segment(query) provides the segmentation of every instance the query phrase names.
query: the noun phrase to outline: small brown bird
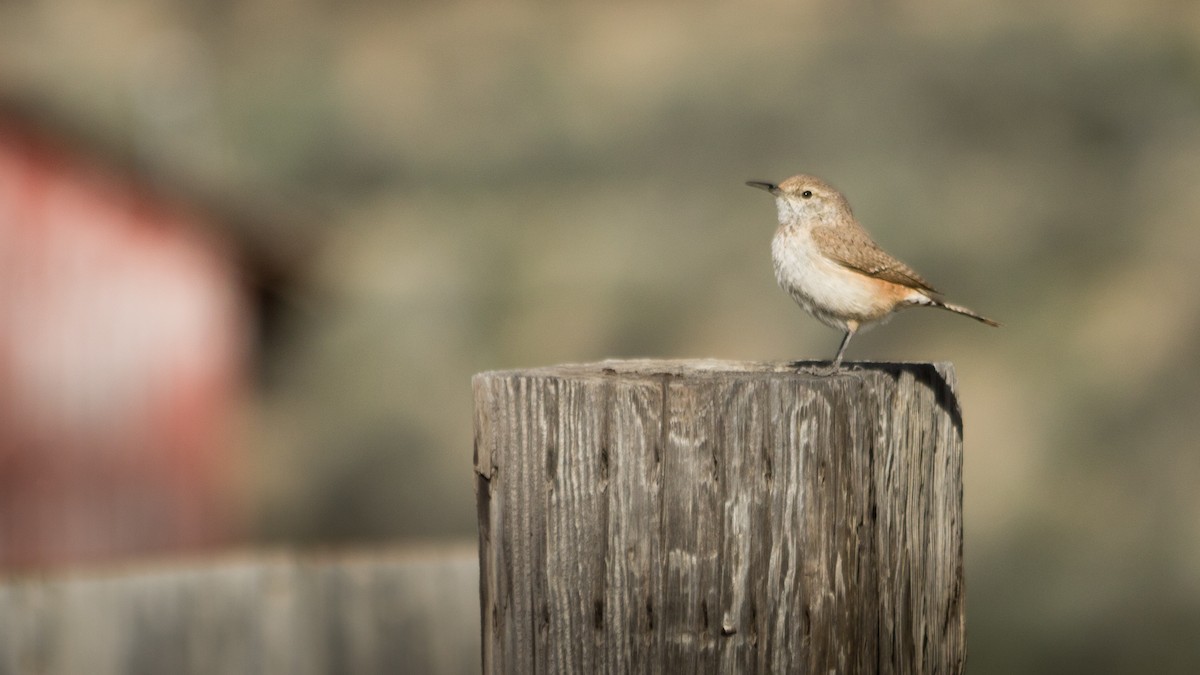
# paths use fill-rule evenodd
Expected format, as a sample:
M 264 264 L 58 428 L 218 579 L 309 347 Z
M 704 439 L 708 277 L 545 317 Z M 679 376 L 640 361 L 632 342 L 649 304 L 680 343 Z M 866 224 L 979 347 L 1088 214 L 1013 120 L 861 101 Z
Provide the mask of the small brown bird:
M 937 307 L 970 317 L 991 326 L 1001 325 L 967 308 L 949 303 L 912 269 L 880 248 L 855 218 L 845 197 L 833 187 L 816 177 L 800 174 L 778 184 L 748 180 L 747 185 L 765 190 L 776 197 L 779 224 L 772 242 L 773 263 L 778 284 L 808 313 L 826 325 L 846 332 L 830 370 L 837 372 L 851 337 L 867 326 L 885 321 L 897 310 L 918 305 Z

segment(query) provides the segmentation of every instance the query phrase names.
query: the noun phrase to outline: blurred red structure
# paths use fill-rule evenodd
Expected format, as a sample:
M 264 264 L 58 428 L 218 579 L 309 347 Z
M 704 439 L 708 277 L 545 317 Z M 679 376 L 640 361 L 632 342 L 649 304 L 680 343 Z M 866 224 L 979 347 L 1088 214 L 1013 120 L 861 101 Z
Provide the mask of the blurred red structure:
M 41 566 L 208 547 L 234 537 L 240 516 L 234 489 L 238 405 L 247 393 L 248 354 L 253 335 L 252 303 L 241 284 L 232 244 L 197 211 L 167 199 L 128 172 L 114 170 L 80 146 L 0 108 L 0 567 Z

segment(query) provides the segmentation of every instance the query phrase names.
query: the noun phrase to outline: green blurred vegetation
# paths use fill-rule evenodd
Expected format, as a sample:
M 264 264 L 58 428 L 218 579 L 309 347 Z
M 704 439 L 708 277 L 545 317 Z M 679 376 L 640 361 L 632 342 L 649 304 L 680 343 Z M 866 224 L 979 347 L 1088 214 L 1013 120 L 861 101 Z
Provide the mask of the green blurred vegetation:
M 741 183 L 810 171 L 842 188 L 875 238 L 957 300 L 1006 323 L 996 332 L 943 313 L 912 311 L 854 342 L 849 359 L 951 360 L 958 366 L 966 426 L 966 543 L 972 673 L 1194 673 L 1200 663 L 1200 390 L 1196 376 L 1200 360 L 1200 6 L 1180 2 L 856 3 L 509 3 L 250 2 L 198 4 L 44 0 L 0 5 L 0 91 L 51 105 L 133 152 L 140 166 L 234 203 L 304 215 L 305 226 L 270 236 L 314 242 L 312 255 L 250 418 L 258 538 L 304 544 L 473 536 L 469 375 L 480 370 L 629 356 L 789 359 L 831 356 L 840 337 L 807 317 L 774 285 L 767 251 L 775 216 L 770 202 Z

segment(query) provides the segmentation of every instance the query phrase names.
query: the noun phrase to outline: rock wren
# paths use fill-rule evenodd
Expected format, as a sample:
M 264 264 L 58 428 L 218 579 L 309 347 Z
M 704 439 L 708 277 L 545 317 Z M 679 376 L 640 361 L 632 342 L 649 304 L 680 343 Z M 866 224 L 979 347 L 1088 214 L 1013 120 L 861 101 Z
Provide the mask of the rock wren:
M 880 248 L 855 218 L 845 197 L 833 187 L 816 177 L 800 174 L 778 184 L 748 180 L 747 185 L 765 190 L 775 196 L 779 223 L 772 242 L 772 254 L 776 278 L 780 286 L 813 317 L 845 334 L 832 365 L 831 372 L 837 372 L 851 338 L 861 329 L 885 321 L 898 309 L 919 305 L 937 307 L 970 317 L 991 326 L 1000 324 L 967 308 L 949 303 L 912 269 Z

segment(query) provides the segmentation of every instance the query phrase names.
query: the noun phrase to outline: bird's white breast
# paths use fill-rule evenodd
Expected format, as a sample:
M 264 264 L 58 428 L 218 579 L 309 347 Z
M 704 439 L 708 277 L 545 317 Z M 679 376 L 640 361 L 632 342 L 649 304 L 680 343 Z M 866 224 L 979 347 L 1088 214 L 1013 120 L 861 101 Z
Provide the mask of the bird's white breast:
M 847 268 L 823 255 L 812 238 L 809 228 L 793 223 L 779 227 L 772 242 L 772 254 L 776 278 L 780 286 L 809 313 L 827 325 L 840 330 L 846 330 L 848 321 L 868 323 L 882 319 L 895 307 L 895 300 L 880 293 L 880 282 Z

